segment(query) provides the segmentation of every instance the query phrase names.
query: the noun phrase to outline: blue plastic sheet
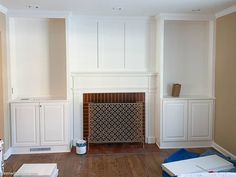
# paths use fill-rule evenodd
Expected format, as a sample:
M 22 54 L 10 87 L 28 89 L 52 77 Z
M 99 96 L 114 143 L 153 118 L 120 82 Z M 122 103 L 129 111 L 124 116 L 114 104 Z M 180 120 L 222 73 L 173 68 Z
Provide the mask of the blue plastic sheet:
M 232 170 L 227 170 L 227 172 L 236 172 L 236 160 L 233 160 L 228 157 L 227 157 L 215 150 L 211 149 L 210 149 L 205 152 L 201 154 L 196 153 L 188 151 L 185 149 L 181 149 L 179 150 L 167 158 L 165 159 L 163 163 L 173 162 L 176 161 L 189 159 L 194 158 L 206 156 L 213 155 L 217 155 L 229 161 L 234 164 L 235 168 L 231 169 Z M 164 170 L 163 172 L 163 177 L 170 177 Z M 225 170 L 224 172 L 226 172 Z

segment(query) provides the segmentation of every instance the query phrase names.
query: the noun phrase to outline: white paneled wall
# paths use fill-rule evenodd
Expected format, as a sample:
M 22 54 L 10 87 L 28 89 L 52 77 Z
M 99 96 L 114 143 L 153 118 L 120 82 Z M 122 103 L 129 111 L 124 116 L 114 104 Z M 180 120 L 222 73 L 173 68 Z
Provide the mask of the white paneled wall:
M 125 28 L 124 30 L 125 24 L 122 22 L 104 21 L 99 23 L 99 68 L 106 69 L 104 70 L 117 69 L 122 69 L 124 68 L 125 58 Z
M 97 21 L 93 20 L 86 19 L 84 20 L 80 20 L 76 18 L 72 18 L 71 20 L 70 37 L 70 57 L 71 55 L 70 63 L 71 71 L 74 72 L 81 70 L 85 70 L 89 69 L 92 70 L 96 69 L 98 65 L 97 60 L 98 62 L 98 25 Z
M 148 23 L 130 22 L 125 25 L 126 29 L 126 41 L 125 62 L 125 67 L 129 70 L 143 70 L 149 68 L 148 65 L 149 62 L 146 60 L 150 59 L 150 55 L 149 53 L 151 38 L 149 28 L 151 27 Z
M 147 18 L 133 18 L 99 17 L 101 18 L 89 17 L 74 16 L 71 18 L 70 39 L 70 72 L 97 71 L 150 71 L 151 66 L 156 65 L 151 61 L 154 61 L 152 57 L 153 56 L 155 46 L 150 47 L 153 35 L 151 30 L 153 21 Z

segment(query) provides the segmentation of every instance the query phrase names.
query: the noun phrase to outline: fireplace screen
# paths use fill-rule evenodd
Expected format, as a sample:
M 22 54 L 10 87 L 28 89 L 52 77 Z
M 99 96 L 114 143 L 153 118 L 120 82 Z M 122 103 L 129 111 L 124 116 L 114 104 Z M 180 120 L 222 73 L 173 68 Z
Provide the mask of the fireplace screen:
M 143 143 L 144 141 L 142 122 L 143 114 L 143 103 L 89 103 L 89 135 L 88 139 L 89 143 L 118 143 L 139 142 Z

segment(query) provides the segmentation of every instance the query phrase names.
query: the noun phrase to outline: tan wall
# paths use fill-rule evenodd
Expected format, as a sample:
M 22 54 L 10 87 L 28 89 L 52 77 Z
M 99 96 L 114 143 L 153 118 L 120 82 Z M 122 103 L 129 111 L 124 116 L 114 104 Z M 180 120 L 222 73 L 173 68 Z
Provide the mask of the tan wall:
M 5 14 L 1 13 L 0 14 L 0 35 L 1 33 L 0 42 L 0 139 L 1 137 L 4 141 L 4 150 L 7 151 L 10 145 L 10 121 L 9 117 L 8 98 L 8 76 L 7 71 L 8 73 L 7 64 L 7 35 L 6 31 L 7 25 L 7 18 Z
M 5 22 L 4 15 L 0 13 L 0 138 L 3 139 L 4 139 L 4 116 L 3 99 L 4 101 L 3 94 L 3 87 L 2 72 L 3 72 L 2 68 L 3 54 L 4 54 L 3 51 L 3 38 L 5 37 L 3 37 L 5 33 L 4 22 Z
M 2 69 L 1 70 L 2 66 L 2 47 L 1 43 L 2 39 L 2 33 L 0 30 L 0 139 L 3 139 L 4 137 L 4 121 L 3 106 L 3 91 L 2 76 L 2 71 L 1 73 Z
M 216 24 L 216 111 L 215 134 L 215 142 L 219 145 L 235 155 L 236 155 L 236 138 L 235 140 L 236 134 L 236 13 L 234 13 L 217 19 Z

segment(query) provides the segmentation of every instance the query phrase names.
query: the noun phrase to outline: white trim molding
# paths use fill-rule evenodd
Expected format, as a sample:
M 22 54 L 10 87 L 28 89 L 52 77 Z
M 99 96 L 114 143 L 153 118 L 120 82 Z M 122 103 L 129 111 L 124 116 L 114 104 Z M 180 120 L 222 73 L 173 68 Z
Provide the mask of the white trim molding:
M 37 154 L 54 153 L 60 153 L 71 152 L 71 146 L 69 145 L 62 145 L 58 146 L 43 146 L 27 147 L 12 147 L 11 150 L 11 154 Z M 42 150 L 37 151 L 33 151 L 29 150 L 32 148 L 48 148 L 51 150 L 41 151 Z
M 230 152 L 219 145 L 217 143 L 213 142 L 212 145 L 213 148 L 221 153 L 226 156 L 229 156 L 231 159 L 236 160 L 236 155 L 235 155 L 231 153 Z
M 42 11 L 30 10 L 27 11 L 23 10 L 9 10 L 8 12 L 8 16 L 11 17 L 22 17 L 39 18 L 69 18 L 71 16 L 71 12 L 65 11 L 44 11 L 40 10 Z
M 234 6 L 232 6 L 221 11 L 215 14 L 215 17 L 218 18 L 219 18 L 226 15 L 236 12 L 236 5 Z
M 3 14 L 7 14 L 8 10 L 6 7 L 0 4 L 0 12 L 5 13 Z
M 158 76 L 158 73 L 146 72 L 131 72 L 133 71 L 128 72 L 124 72 L 120 71 L 121 72 L 107 71 L 100 71 L 96 72 L 72 72 L 71 75 L 73 77 L 98 77 L 96 76 L 103 77 L 118 77 L 122 76 L 127 77 L 132 77 L 149 76 Z
M 160 148 L 158 149 L 172 149 L 189 148 L 208 148 L 212 146 L 212 142 L 210 141 L 187 141 L 175 142 L 177 141 L 173 142 L 163 142 L 163 141 L 159 144 L 156 145 Z
M 5 160 L 7 160 L 12 154 L 12 149 L 10 148 L 4 153 L 3 158 Z
M 184 13 L 182 14 L 180 13 L 162 13 L 158 15 L 157 14 L 156 19 L 160 18 L 164 20 L 182 20 L 199 21 L 208 21 L 213 20 L 215 19 L 214 15 L 210 15 L 196 14 L 186 13 L 188 14 Z

